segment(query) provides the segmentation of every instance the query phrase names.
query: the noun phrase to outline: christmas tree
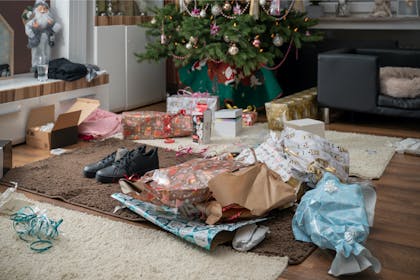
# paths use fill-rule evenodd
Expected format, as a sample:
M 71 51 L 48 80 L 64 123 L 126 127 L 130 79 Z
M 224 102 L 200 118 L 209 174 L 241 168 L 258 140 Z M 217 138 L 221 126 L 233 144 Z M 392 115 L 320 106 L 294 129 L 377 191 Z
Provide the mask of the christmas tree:
M 269 67 L 277 66 L 285 55 L 292 47 L 301 48 L 303 43 L 322 40 L 321 34 L 308 30 L 317 23 L 315 19 L 311 19 L 301 12 L 293 9 L 294 0 L 286 8 L 281 8 L 280 0 L 181 0 L 181 5 L 170 4 L 154 10 L 155 16 L 150 22 L 141 25 L 147 27 L 149 35 L 155 36 L 156 40 L 147 44 L 145 52 L 137 55 L 139 61 L 148 60 L 158 60 L 162 58 L 173 58 L 177 66 L 184 66 L 198 60 L 206 60 L 218 63 L 222 62 L 242 71 L 244 76 L 248 76 L 254 71 L 264 66 Z

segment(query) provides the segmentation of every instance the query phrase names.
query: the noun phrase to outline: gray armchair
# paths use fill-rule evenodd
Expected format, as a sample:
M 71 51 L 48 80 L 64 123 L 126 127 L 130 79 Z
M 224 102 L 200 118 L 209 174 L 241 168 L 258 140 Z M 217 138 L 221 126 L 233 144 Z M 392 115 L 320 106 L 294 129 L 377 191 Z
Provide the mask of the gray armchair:
M 420 50 L 386 49 L 339 49 L 318 54 L 318 74 L 317 78 L 318 96 L 318 102 L 320 107 L 324 108 L 324 118 L 328 121 L 328 108 L 333 108 L 351 111 L 397 116 L 420 118 L 420 98 L 395 98 L 381 94 L 379 83 L 379 68 L 385 66 L 411 67 L 420 68 Z

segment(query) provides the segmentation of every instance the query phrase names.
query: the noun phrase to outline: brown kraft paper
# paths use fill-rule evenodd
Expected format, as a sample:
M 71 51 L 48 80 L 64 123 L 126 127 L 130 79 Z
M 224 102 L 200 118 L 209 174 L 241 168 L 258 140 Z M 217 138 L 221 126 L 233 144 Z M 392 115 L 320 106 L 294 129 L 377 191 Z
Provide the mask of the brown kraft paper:
M 291 206 L 296 200 L 295 188 L 282 181 L 279 175 L 270 169 L 263 163 L 256 163 L 258 164 L 243 168 L 235 172 L 228 172 L 217 175 L 210 180 L 208 185 L 213 197 L 223 206 L 237 204 L 245 208 L 250 210 L 252 215 L 260 216 L 265 214 L 269 211 L 276 208 L 283 208 Z

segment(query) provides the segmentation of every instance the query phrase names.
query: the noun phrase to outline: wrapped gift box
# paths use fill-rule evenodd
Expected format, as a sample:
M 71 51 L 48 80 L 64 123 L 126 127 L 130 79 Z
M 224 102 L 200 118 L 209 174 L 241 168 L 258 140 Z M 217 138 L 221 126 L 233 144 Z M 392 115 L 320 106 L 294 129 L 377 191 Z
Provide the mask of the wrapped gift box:
M 186 114 L 192 114 L 198 104 L 207 104 L 208 109 L 214 111 L 218 110 L 219 106 L 219 101 L 218 96 L 212 96 L 207 93 L 190 93 L 187 91 L 182 91 L 185 93 L 169 96 L 168 96 L 166 101 L 167 105 L 167 112 L 173 114 L 177 113 L 182 110 L 184 110 Z
M 136 140 L 141 139 L 152 139 L 174 137 L 188 136 L 192 134 L 192 116 L 179 113 L 177 114 L 171 114 L 162 112 L 150 111 L 144 111 L 138 112 L 134 111 L 132 112 L 123 112 L 122 115 L 123 133 L 124 139 Z
M 305 90 L 283 98 L 276 99 L 271 102 L 265 103 L 266 112 L 268 124 L 269 129 L 274 130 L 281 130 L 284 128 L 283 121 L 283 117 L 286 120 L 295 120 L 305 118 L 310 118 L 315 119 L 317 116 L 317 110 L 318 112 L 316 97 L 316 88 L 310 88 L 312 89 Z
M 247 126 L 251 126 L 254 125 L 257 120 L 258 116 L 258 113 L 255 111 L 251 111 L 245 112 L 245 110 L 242 114 L 242 125 L 243 127 Z

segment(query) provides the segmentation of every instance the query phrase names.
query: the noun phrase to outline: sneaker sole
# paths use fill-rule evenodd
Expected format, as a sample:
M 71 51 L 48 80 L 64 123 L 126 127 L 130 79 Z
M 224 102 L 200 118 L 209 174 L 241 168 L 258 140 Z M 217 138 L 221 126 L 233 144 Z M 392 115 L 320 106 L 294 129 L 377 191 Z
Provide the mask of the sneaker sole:
M 118 183 L 119 179 L 124 178 L 122 177 L 109 177 L 101 176 L 97 174 L 96 175 L 95 177 L 96 181 L 97 181 L 101 183 Z
M 96 176 L 96 172 L 91 172 L 83 171 L 84 177 L 90 178 L 94 178 Z

